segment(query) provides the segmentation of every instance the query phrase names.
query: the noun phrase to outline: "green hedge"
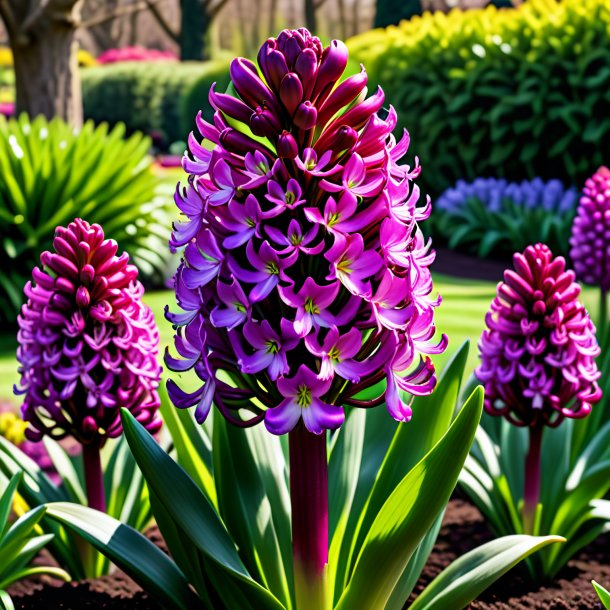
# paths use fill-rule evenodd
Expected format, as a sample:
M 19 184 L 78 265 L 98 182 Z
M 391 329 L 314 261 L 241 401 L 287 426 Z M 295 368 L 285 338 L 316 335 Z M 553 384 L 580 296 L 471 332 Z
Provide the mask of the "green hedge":
M 88 69 L 82 72 L 84 109 L 86 117 L 92 119 L 97 123 L 106 121 L 111 124 L 124 123 L 130 132 L 140 131 L 158 137 L 167 146 L 176 141 L 184 141 L 192 127 L 195 107 L 208 107 L 207 91 L 212 82 L 218 81 L 220 85 L 228 81 L 228 63 L 224 61 L 199 63 L 195 62 L 133 62 L 110 64 Z
M 497 9 L 492 6 L 478 10 L 425 14 L 384 30 L 374 30 L 351 39 L 348 44 L 353 57 L 365 63 L 372 82 L 381 84 L 399 116 L 399 125 L 409 128 L 412 138 L 412 152 L 422 158 L 422 181 L 429 192 L 436 195 L 459 179 L 471 180 L 479 176 L 505 177 L 514 181 L 539 176 L 544 179 L 560 177 L 566 184 L 581 184 L 596 166 L 608 161 L 610 153 L 610 4 L 607 0 L 529 0 L 516 9 Z

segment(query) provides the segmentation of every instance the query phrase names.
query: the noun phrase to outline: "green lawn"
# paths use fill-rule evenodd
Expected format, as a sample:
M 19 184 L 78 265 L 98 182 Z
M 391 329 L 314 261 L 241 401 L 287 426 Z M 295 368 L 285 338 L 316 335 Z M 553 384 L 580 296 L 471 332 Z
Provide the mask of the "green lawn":
M 435 276 L 435 288 L 442 295 L 443 301 L 437 312 L 436 321 L 438 330 L 449 336 L 449 347 L 446 353 L 436 358 L 440 367 L 465 339 L 471 339 L 471 347 L 467 369 L 469 375 L 477 363 L 477 355 L 476 344 L 484 326 L 484 316 L 495 293 L 495 284 L 491 282 L 473 281 L 441 276 Z M 17 380 L 15 355 L 16 339 L 12 336 L 0 336 L 0 400 L 15 400 L 12 396 L 12 386 Z M 147 294 L 146 301 L 153 310 L 160 329 L 162 352 L 166 345 L 171 345 L 173 332 L 171 326 L 164 319 L 163 311 L 166 304 L 174 305 L 173 294 L 169 291 L 160 291 Z M 597 290 L 585 289 L 583 297 L 594 319 L 597 312 Z

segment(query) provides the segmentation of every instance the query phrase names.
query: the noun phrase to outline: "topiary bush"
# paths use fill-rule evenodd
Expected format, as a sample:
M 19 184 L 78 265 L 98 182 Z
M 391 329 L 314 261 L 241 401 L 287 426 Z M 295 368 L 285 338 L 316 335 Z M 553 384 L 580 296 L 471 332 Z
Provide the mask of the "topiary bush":
M 481 257 L 509 258 L 514 252 L 523 250 L 529 245 L 539 242 L 547 244 L 555 254 L 568 255 L 570 231 L 579 195 L 576 188 L 565 188 L 559 180 L 543 181 L 539 178 L 519 183 L 510 183 L 503 179 L 480 178 L 469 184 L 461 180 L 453 187 L 444 192 L 434 203 L 435 231 L 450 247 L 474 253 Z
M 351 39 L 348 44 L 353 57 L 366 60 L 371 81 L 383 85 L 388 102 L 396 107 L 402 125 L 410 129 L 414 149 L 426 162 L 426 170 L 422 174 L 425 188 L 434 196 L 460 179 L 472 180 L 479 176 L 492 175 L 513 180 L 560 177 L 568 184 L 582 184 L 591 168 L 601 164 L 610 154 L 610 5 L 606 0 L 528 0 L 516 9 L 498 9 L 493 6 L 478 10 L 425 14 L 384 30 L 374 30 Z
M 212 73 L 216 79 L 223 74 L 228 75 L 228 64 L 222 63 L 222 67 L 215 62 L 119 62 L 88 69 L 82 72 L 83 98 L 85 116 L 97 122 L 107 121 L 112 125 L 121 122 L 125 124 L 129 132 L 142 131 L 152 136 L 157 144 L 165 148 L 175 141 L 185 141 L 189 133 L 194 115 L 189 119 L 188 128 L 184 110 L 193 88 L 199 91 L 200 83 Z M 200 106 L 208 106 L 207 93 Z
M 140 133 L 124 140 L 125 128 L 121 124 L 110 131 L 106 123 L 96 127 L 88 121 L 79 132 L 57 118 L 48 123 L 41 115 L 32 121 L 24 114 L 17 119 L 0 118 L 0 290 L 0 326 L 15 320 L 23 298 L 23 288 L 38 260 L 40 252 L 50 247 L 56 226 L 65 225 L 78 217 L 99 223 L 118 241 L 121 250 L 127 251 L 142 272 L 149 275 L 164 268 L 169 219 L 162 197 L 157 198 L 158 180 L 152 173 L 151 158 L 147 155 L 151 141 Z

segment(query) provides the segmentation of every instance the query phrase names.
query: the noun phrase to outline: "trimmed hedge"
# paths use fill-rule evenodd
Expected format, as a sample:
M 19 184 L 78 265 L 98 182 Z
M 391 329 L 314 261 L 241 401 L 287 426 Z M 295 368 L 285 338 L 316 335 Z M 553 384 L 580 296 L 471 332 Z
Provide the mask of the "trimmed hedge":
M 381 84 L 398 113 L 400 124 L 411 131 L 413 151 L 422 159 L 424 186 L 435 195 L 459 180 L 493 175 L 514 180 L 560 177 L 566 184 L 582 184 L 591 171 L 610 156 L 610 5 L 606 0 L 529 0 L 515 9 L 497 9 L 492 6 L 477 10 L 428 13 L 384 30 L 372 30 L 347 42 L 352 55 L 365 63 L 372 82 Z
M 176 141 L 185 141 L 192 127 L 194 116 L 189 114 L 196 105 L 208 107 L 207 94 L 201 99 L 202 91 L 209 87 L 212 82 L 217 81 L 221 84 L 228 81 L 228 62 L 185 62 L 181 63 L 161 62 L 124 62 L 90 68 L 82 72 L 84 109 L 86 118 L 93 119 L 96 123 L 107 122 L 111 124 L 124 123 L 130 133 L 141 131 L 153 136 L 156 141 L 165 147 Z

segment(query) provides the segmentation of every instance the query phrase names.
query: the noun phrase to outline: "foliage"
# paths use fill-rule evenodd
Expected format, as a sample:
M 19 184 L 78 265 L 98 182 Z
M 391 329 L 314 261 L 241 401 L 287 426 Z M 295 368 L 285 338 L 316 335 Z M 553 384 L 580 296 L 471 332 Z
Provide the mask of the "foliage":
M 82 72 L 83 98 L 85 116 L 97 122 L 107 121 L 112 125 L 121 122 L 125 124 L 129 132 L 141 131 L 153 137 L 156 144 L 166 147 L 175 141 L 186 141 L 196 112 L 200 108 L 207 105 L 207 91 L 202 95 L 202 86 L 217 80 L 228 79 L 228 64 L 209 62 L 204 63 L 192 62 L 151 62 L 139 61 L 109 64 Z
M 547 549 L 528 562 L 533 576 L 554 576 L 573 555 L 604 532 L 610 531 L 610 501 L 603 498 L 610 489 L 610 422 L 600 426 L 600 416 L 595 417 L 597 410 L 607 409 L 608 399 L 604 404 L 597 405 L 590 417 L 583 420 L 566 420 L 559 427 L 545 429 L 542 447 L 542 477 L 540 501 L 535 519 L 534 535 L 552 532 L 567 539 L 566 544 Z M 481 511 L 496 535 L 519 534 L 524 530 L 520 510 L 523 494 L 524 465 L 528 444 L 527 428 L 513 426 L 502 418 L 493 418 L 485 415 L 460 478 L 460 484 Z
M 604 608 L 610 610 L 610 592 L 593 580 L 592 583 L 597 593 Z
M 259 427 L 244 430 L 229 425 L 221 416 L 198 427 L 188 412 L 167 407 L 164 416 L 173 437 L 179 467 L 127 412 L 123 412 L 125 434 L 150 490 L 154 515 L 176 563 L 173 574 L 166 570 L 164 581 L 152 579 L 159 551 L 130 529 L 91 510 L 59 504 L 49 504 L 49 514 L 90 541 L 167 607 L 267 609 L 294 608 L 287 458 L 282 440 Z M 367 607 L 401 609 L 414 587 L 436 537 L 444 510 L 477 427 L 482 407 L 482 390 L 476 389 L 453 420 L 453 415 L 467 352 L 465 346 L 452 361 L 432 396 L 415 398 L 413 422 L 397 426 L 381 409 L 354 410 L 330 442 L 329 473 L 333 504 L 330 513 L 329 591 L 335 608 Z M 521 536 L 489 543 L 461 558 L 432 582 L 412 608 L 452 608 L 464 606 L 516 562 L 541 547 L 561 539 Z M 194 588 L 199 600 L 192 600 L 188 581 Z
M 436 195 L 460 179 L 472 180 L 479 176 L 493 175 L 513 180 L 560 177 L 571 184 L 582 184 L 592 168 L 599 165 L 608 157 L 610 58 L 610 5 L 604 0 L 528 0 L 516 8 L 499 10 L 492 6 L 477 10 L 428 13 L 384 30 L 375 30 L 353 38 L 348 45 L 353 56 L 366 61 L 371 80 L 383 86 L 388 100 L 396 107 L 401 124 L 412 130 L 413 147 L 426 164 L 422 177 L 428 191 Z
M 57 486 L 40 466 L 12 443 L 0 436 L 0 484 L 4 485 L 8 479 L 22 472 L 23 476 L 18 488 L 20 496 L 31 509 L 42 511 L 38 525 L 49 538 L 48 549 L 60 566 L 69 572 L 74 580 L 98 577 L 110 570 L 110 562 L 98 553 L 82 553 L 82 543 L 56 522 L 43 517 L 45 503 L 53 502 L 69 502 L 81 505 L 86 504 L 85 482 L 81 458 L 69 455 L 60 444 L 48 438 L 43 441 L 60 481 Z M 138 531 L 149 525 L 152 518 L 149 496 L 141 474 L 137 467 L 125 440 L 109 441 L 105 455 L 104 482 L 107 500 L 107 513 Z
M 4 262 L 0 271 L 0 323 L 14 320 L 22 302 L 22 290 L 41 251 L 49 249 L 55 226 L 70 223 L 77 215 L 102 224 L 124 250 L 130 252 L 134 262 L 143 273 L 150 275 L 163 266 L 166 217 L 161 203 L 156 197 L 158 182 L 151 170 L 151 161 L 147 154 L 151 142 L 140 134 L 124 139 L 125 129 L 121 124 L 111 130 L 104 124 L 96 127 L 88 121 L 78 133 L 58 118 L 48 122 L 41 116 L 30 122 L 25 114 L 15 120 L 0 119 L 0 251 Z
M 479 178 L 470 184 L 460 180 L 435 201 L 433 214 L 437 232 L 448 242 L 449 247 L 473 252 L 483 259 L 488 256 L 509 257 L 515 250 L 522 251 L 527 245 L 539 242 L 547 244 L 556 255 L 568 255 L 568 242 L 573 218 L 578 198 L 576 188 L 565 189 L 559 180 L 544 182 L 539 178 L 519 183 L 510 183 L 503 179 Z
M 41 549 L 53 539 L 53 534 L 41 534 L 37 531 L 40 521 L 44 516 L 47 509 L 43 506 L 38 507 L 24 514 L 13 523 L 9 525 L 9 519 L 14 503 L 18 486 L 22 477 L 21 473 L 16 473 L 5 487 L 0 499 L 0 609 L 5 610 L 14 610 L 14 605 L 6 589 L 13 583 L 23 578 L 41 574 L 48 574 L 66 581 L 70 580 L 69 576 L 63 569 L 44 566 L 28 567 Z

